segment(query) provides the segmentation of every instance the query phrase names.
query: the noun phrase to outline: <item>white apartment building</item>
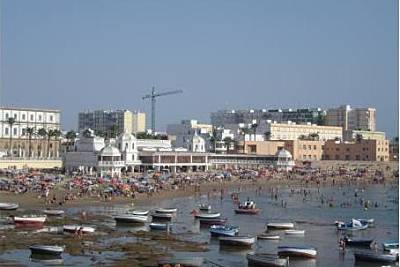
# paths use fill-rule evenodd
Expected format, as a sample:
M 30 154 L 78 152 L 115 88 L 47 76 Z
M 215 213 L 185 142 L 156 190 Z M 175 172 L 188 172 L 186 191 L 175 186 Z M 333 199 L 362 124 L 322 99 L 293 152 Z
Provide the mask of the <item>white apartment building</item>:
M 310 124 L 296 124 L 292 122 L 282 123 L 271 122 L 267 122 L 266 129 L 270 140 L 296 140 L 302 137 L 306 137 L 314 134 L 318 134 L 320 140 L 331 140 L 337 138 L 342 140 L 342 127 L 330 126 L 321 126 Z
M 0 138 L 9 138 L 11 133 L 13 138 L 17 139 L 22 138 L 27 138 L 26 132 L 26 128 L 30 127 L 38 130 L 42 128 L 47 130 L 51 129 L 55 129 L 60 130 L 60 110 L 41 109 L 21 108 L 0 108 Z M 14 118 L 14 122 L 12 126 L 8 123 L 9 118 Z
M 376 131 L 376 108 L 351 108 L 350 105 L 345 105 L 337 108 L 328 109 L 325 124 L 331 126 L 338 126 L 343 127 L 343 131 L 350 130 Z

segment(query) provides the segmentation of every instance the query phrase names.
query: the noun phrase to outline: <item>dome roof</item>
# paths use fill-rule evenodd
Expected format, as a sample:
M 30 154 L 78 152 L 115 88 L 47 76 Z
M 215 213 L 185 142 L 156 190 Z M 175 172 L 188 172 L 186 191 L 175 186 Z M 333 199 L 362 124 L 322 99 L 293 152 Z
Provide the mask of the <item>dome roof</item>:
M 290 152 L 288 150 L 284 149 L 280 149 L 276 154 L 277 157 L 280 158 L 292 158 L 292 156 Z
M 115 147 L 114 147 L 109 144 L 101 150 L 100 153 L 101 156 L 121 156 L 121 154 L 119 150 Z
M 128 140 L 136 140 L 135 136 L 130 133 L 126 132 L 124 133 L 122 133 L 119 137 L 120 139 L 125 141 Z

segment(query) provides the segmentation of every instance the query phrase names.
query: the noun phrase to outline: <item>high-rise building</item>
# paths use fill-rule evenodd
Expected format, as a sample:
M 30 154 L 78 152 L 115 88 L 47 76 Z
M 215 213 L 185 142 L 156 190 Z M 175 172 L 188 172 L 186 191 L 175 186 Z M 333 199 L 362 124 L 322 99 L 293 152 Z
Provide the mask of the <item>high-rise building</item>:
M 326 125 L 343 127 L 343 131 L 350 130 L 357 130 L 372 131 L 376 131 L 376 108 L 351 108 L 350 105 L 345 105 L 337 108 L 328 109 L 325 123 Z
M 138 112 L 138 111 L 133 113 L 132 120 L 133 121 L 132 130 L 133 133 L 144 132 L 146 131 L 146 114 L 142 112 Z
M 326 112 L 319 108 L 313 108 L 311 109 L 269 109 L 271 110 L 263 109 L 235 110 L 222 110 L 215 112 L 211 113 L 211 122 L 213 126 L 221 127 L 230 128 L 231 125 L 244 124 L 250 125 L 251 124 L 259 124 L 263 121 L 270 120 L 272 121 L 283 122 L 291 121 L 297 123 L 310 123 L 320 125 L 324 124 L 324 119 Z
M 80 112 L 78 116 L 78 130 L 81 131 L 89 128 L 93 130 L 98 134 L 118 134 L 126 132 L 131 133 L 133 132 L 134 124 L 134 117 L 132 112 L 128 110 L 112 110 L 108 111 L 104 110 L 95 110 L 97 111 Z

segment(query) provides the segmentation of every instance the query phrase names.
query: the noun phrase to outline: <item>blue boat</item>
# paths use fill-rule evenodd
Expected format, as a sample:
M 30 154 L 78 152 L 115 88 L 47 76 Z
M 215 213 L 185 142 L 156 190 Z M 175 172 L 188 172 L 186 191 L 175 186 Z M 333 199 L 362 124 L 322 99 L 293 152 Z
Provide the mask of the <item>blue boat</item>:
M 226 225 L 227 226 L 221 225 L 212 225 L 209 229 L 211 236 L 234 236 L 239 233 L 239 228 L 234 226 Z
M 368 228 L 368 222 L 364 221 L 356 220 L 357 219 L 352 219 L 352 221 L 348 223 L 339 223 L 337 227 L 338 230 L 345 230 L 350 231 L 359 230 L 363 230 Z

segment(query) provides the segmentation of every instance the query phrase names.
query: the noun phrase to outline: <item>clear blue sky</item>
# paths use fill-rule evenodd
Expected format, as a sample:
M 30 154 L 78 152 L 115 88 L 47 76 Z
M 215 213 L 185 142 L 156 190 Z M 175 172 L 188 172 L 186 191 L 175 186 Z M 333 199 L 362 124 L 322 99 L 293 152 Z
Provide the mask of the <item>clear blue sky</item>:
M 227 108 L 326 107 L 348 104 L 355 106 L 371 106 L 377 108 L 378 129 L 385 131 L 391 136 L 397 135 L 398 119 L 398 0 L 308 0 L 210 1 L 86 0 L 2 0 L 2 79 L 1 105 L 12 106 L 61 108 L 63 129 L 68 129 L 77 127 L 77 114 L 80 110 L 110 107 L 149 111 L 149 103 L 140 99 L 155 85 L 159 90 L 184 89 L 184 94 L 165 97 L 158 102 L 158 127 L 163 130 L 167 123 L 173 123 L 185 118 L 197 118 L 207 122 L 211 111 Z

